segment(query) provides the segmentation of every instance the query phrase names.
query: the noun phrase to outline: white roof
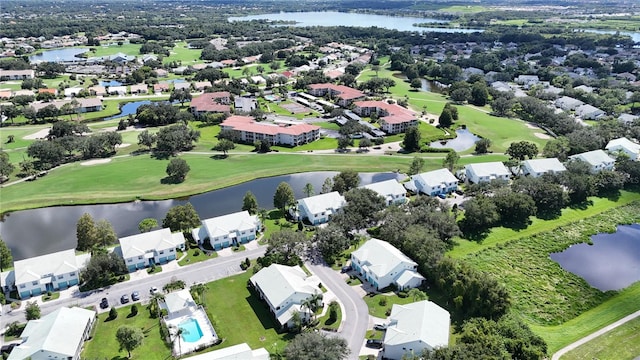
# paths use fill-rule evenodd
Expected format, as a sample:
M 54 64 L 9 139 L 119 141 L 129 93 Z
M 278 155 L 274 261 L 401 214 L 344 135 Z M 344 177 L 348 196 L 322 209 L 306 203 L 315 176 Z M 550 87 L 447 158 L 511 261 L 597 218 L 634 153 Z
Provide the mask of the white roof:
M 474 173 L 479 177 L 494 176 L 505 176 L 503 175 L 509 176 L 510 174 L 509 170 L 505 166 L 502 162 L 486 162 L 488 163 L 483 163 L 469 164 L 464 167 L 467 169 L 472 169 L 473 173 Z
M 449 183 L 453 182 L 457 184 L 458 180 L 448 169 L 445 168 L 437 170 L 422 173 L 412 176 L 412 180 L 416 180 L 421 182 L 425 184 L 430 187 L 436 187 L 443 183 Z
M 411 270 L 404 270 L 401 274 L 395 281 L 399 287 L 404 288 L 408 285 L 414 283 L 413 279 L 418 279 L 422 281 L 426 280 L 422 275 L 415 271 Z
M 146 253 L 154 251 L 174 248 L 178 247 L 185 242 L 184 236 L 181 232 L 173 233 L 167 228 L 148 232 L 121 238 L 119 240 L 121 247 L 123 258 L 127 259 L 132 257 L 144 255 Z
M 164 298 L 164 304 L 167 310 L 169 315 L 184 309 L 197 306 L 190 293 L 188 289 L 184 289 L 179 291 L 178 291 L 167 294 Z
M 542 159 L 532 159 L 524 161 L 524 165 L 529 169 L 536 173 L 545 173 L 550 171 L 557 172 L 561 172 L 566 171 L 566 167 L 556 158 L 544 158 Z
M 606 146 L 607 151 L 608 150 L 619 147 L 622 148 L 631 153 L 640 153 L 640 145 L 639 145 L 624 137 L 620 138 L 609 141 L 609 142 Z
M 390 316 L 390 325 L 386 331 L 383 342 L 386 345 L 398 345 L 420 341 L 426 344 L 432 348 L 447 346 L 449 338 L 450 316 L 448 312 L 436 304 L 427 300 L 403 305 L 394 304 Z
M 298 200 L 299 206 L 303 206 L 312 214 L 317 214 L 325 211 L 329 209 L 336 210 L 342 208 L 346 203 L 345 198 L 336 191 L 328 193 L 316 195 Z
M 607 154 L 607 153 L 602 150 L 595 150 L 570 156 L 570 159 L 579 159 L 586 162 L 592 166 L 596 166 L 607 163 L 613 163 L 616 161 Z
M 202 221 L 203 227 L 211 239 L 223 235 L 228 235 L 235 232 L 255 228 L 259 222 L 256 215 L 250 215 L 248 211 L 243 211 L 207 219 Z
M 19 346 L 14 347 L 8 359 L 13 360 L 22 360 L 32 357 L 41 352 L 48 352 L 58 354 L 63 358 L 70 358 L 74 357 L 79 346 L 83 340 L 84 333 L 88 322 L 95 318 L 95 312 L 85 309 L 76 307 L 72 308 L 61 307 L 53 312 L 37 320 L 32 320 L 28 322 L 21 336 L 24 342 Z
M 252 351 L 247 343 L 240 344 L 194 356 L 186 359 L 193 360 L 268 360 L 270 359 L 268 351 L 264 348 L 260 348 Z
M 356 258 L 360 263 L 367 267 L 369 271 L 373 273 L 379 277 L 383 277 L 402 263 L 408 263 L 417 266 L 417 263 L 416 263 L 392 245 L 385 241 L 373 238 L 372 238 L 352 253 L 352 256 Z
M 295 293 L 299 293 L 311 295 L 322 292 L 317 286 L 319 282 L 316 277 L 310 277 L 298 266 L 288 266 L 277 264 L 273 264 L 268 267 L 262 269 L 250 278 L 251 282 L 255 284 L 261 289 L 263 294 L 274 307 L 278 307 L 287 299 Z
M 381 196 L 386 198 L 389 195 L 393 195 L 406 194 L 406 189 L 395 179 L 393 179 L 374 183 L 367 185 L 361 187 L 369 189 L 377 193 Z
M 22 284 L 33 281 L 39 281 L 43 275 L 50 274 L 64 274 L 79 270 L 77 263 L 74 249 L 70 249 L 58 252 L 21 260 L 14 262 L 15 276 L 16 284 Z

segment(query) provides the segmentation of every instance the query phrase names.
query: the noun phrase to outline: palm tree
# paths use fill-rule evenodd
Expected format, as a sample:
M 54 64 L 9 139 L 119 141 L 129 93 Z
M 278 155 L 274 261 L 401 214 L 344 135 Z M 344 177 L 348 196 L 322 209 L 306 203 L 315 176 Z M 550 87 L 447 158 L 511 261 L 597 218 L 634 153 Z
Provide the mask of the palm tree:
M 162 293 L 156 292 L 158 293 L 153 294 L 150 300 L 150 309 L 152 313 L 156 313 L 156 315 L 159 319 L 161 313 L 160 304 L 159 306 L 160 301 L 164 301 L 165 297 Z
M 269 216 L 268 211 L 267 209 L 261 208 L 258 210 L 258 214 L 257 214 L 259 218 L 263 228 L 265 227 L 265 221 L 268 217 Z
M 175 333 L 173 339 L 171 340 L 172 344 L 172 350 L 174 347 L 175 341 L 178 340 L 179 349 L 179 353 L 175 355 L 180 356 L 182 353 L 181 349 L 181 345 L 182 341 L 180 339 L 182 334 L 186 334 L 190 333 L 186 330 L 182 328 L 175 325 L 170 325 L 170 327 L 174 329 Z
M 196 284 L 191 287 L 191 291 L 195 294 L 199 301 L 201 306 L 206 306 L 205 300 L 206 286 L 203 284 Z
M 417 288 L 413 288 L 408 291 L 407 295 L 413 298 L 414 303 L 415 302 L 417 301 L 428 300 L 428 297 L 426 293 Z
M 312 184 L 311 183 L 307 183 L 304 188 L 303 191 L 307 197 L 310 197 L 315 194 L 315 191 Z

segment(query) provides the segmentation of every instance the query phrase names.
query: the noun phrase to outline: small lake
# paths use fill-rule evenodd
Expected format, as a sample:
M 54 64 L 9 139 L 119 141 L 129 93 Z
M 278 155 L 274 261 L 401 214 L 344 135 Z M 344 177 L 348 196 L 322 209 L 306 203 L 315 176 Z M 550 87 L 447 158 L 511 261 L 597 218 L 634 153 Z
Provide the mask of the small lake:
M 324 26 L 328 27 L 335 26 L 370 27 L 377 27 L 401 31 L 436 32 L 441 32 L 450 33 L 455 32 L 462 33 L 481 32 L 484 30 L 472 29 L 440 28 L 434 27 L 418 27 L 413 24 L 426 23 L 446 23 L 449 21 L 427 18 L 365 14 L 356 13 L 334 12 L 286 12 L 254 15 L 239 17 L 230 17 L 228 21 L 241 21 L 262 20 L 296 22 L 293 24 L 287 24 L 281 26 L 295 26 L 299 27 L 314 26 Z
M 30 56 L 29 58 L 30 62 L 68 62 L 82 60 L 76 57 L 76 55 L 84 53 L 90 50 L 87 48 L 63 48 L 65 49 L 46 50 L 39 54 Z
M 144 100 L 146 101 L 140 101 L 130 102 L 126 103 L 120 107 L 120 113 L 116 115 L 109 117 L 103 119 L 105 120 L 109 120 L 122 117 L 127 116 L 131 114 L 136 114 L 137 109 L 141 106 L 153 103 L 149 100 Z
M 444 141 L 436 141 L 429 144 L 430 147 L 437 148 L 450 148 L 458 152 L 464 151 L 472 148 L 475 144 L 480 138 L 466 129 L 457 129 L 456 132 L 456 138 L 450 140 Z
M 119 237 L 127 236 L 139 233 L 138 224 L 143 218 L 156 218 L 159 225 L 171 207 L 189 202 L 194 206 L 201 219 L 209 218 L 239 211 L 241 210 L 243 197 L 248 190 L 256 196 L 260 208 L 273 209 L 273 195 L 279 183 L 286 182 L 292 186 L 296 199 L 305 197 L 303 190 L 306 183 L 311 183 L 318 194 L 326 178 L 335 176 L 338 172 L 309 172 L 254 180 L 242 184 L 193 196 L 187 199 L 179 199 L 159 201 L 142 201 L 114 204 L 67 206 L 51 207 L 13 212 L 5 216 L 0 225 L 0 235 L 12 251 L 14 261 L 73 248 L 77 245 L 76 234 L 76 224 L 82 214 L 89 213 L 97 221 L 105 218 L 112 224 Z M 361 185 L 392 179 L 401 180 L 405 175 L 393 173 L 360 173 Z
M 107 87 L 114 86 L 122 86 L 123 84 L 122 82 L 115 80 L 111 80 L 107 81 L 100 81 L 99 84 L 101 86 Z
M 586 29 L 577 29 L 574 31 L 583 32 L 588 32 L 600 34 L 608 34 L 613 35 L 617 34 L 631 37 L 634 42 L 639 43 L 640 43 L 640 32 L 632 32 L 622 31 L 608 30 Z
M 581 277 L 593 287 L 603 291 L 623 289 L 640 280 L 640 224 L 618 226 L 616 232 L 611 234 L 604 233 L 595 235 L 591 237 L 593 245 L 584 243 L 573 245 L 562 252 L 550 254 L 551 259 L 559 263 L 562 268 Z

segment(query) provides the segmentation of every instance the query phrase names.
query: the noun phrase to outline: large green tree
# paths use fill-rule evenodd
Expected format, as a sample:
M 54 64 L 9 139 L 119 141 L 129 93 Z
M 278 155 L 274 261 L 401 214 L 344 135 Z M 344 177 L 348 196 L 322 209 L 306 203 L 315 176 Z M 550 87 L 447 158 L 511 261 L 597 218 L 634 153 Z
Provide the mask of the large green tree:
M 257 200 L 255 196 L 251 191 L 247 191 L 244 196 L 243 199 L 243 204 L 242 209 L 243 211 L 247 211 L 251 214 L 253 215 L 257 214 L 259 206 Z
M 284 214 L 287 208 L 295 203 L 295 197 L 294 192 L 290 185 L 285 182 L 281 182 L 278 186 L 275 192 L 273 199 L 273 205 L 277 208 Z
M 447 168 L 449 171 L 453 172 L 457 163 L 460 158 L 460 157 L 454 150 L 448 152 L 446 156 L 443 160 L 443 166 Z
M 96 231 L 96 237 L 94 243 L 94 245 L 105 247 L 112 245 L 117 243 L 118 239 L 117 235 L 112 225 L 109 221 L 103 219 L 97 222 L 95 227 Z
M 317 229 L 314 239 L 314 243 L 320 253 L 328 264 L 333 264 L 339 255 L 350 246 L 350 240 L 345 235 L 343 230 L 333 223 L 329 223 L 326 227 Z
M 4 269 L 11 267 L 13 264 L 13 260 L 11 251 L 5 242 L 0 238 L 0 271 L 4 271 Z
M 179 158 L 172 158 L 167 166 L 166 171 L 167 175 L 175 182 L 180 183 L 184 181 L 187 175 L 190 170 L 190 166 L 188 164 L 185 159 Z
M 9 177 L 14 170 L 15 170 L 15 166 L 11 163 L 8 154 L 4 151 L 0 151 L 0 182 L 4 181 L 3 180 L 3 177 Z
M 359 186 L 360 180 L 358 173 L 354 171 L 350 170 L 346 170 L 339 173 L 333 177 L 332 191 L 336 191 L 340 193 L 344 193 Z
M 175 206 L 168 211 L 162 223 L 165 228 L 169 227 L 172 232 L 182 231 L 183 232 L 187 232 L 196 227 L 200 224 L 200 219 L 195 209 L 191 203 L 186 203 L 188 204 Z
M 532 158 L 536 157 L 538 153 L 538 149 L 537 145 L 531 142 L 525 141 L 520 141 L 518 142 L 512 142 L 506 151 L 506 154 L 510 156 L 511 158 L 516 159 L 522 161 L 526 158 L 532 159 Z
M 144 218 L 138 225 L 139 231 L 142 233 L 151 231 L 153 228 L 158 227 L 158 221 L 154 218 Z
M 40 319 L 41 315 L 41 310 L 37 302 L 35 301 L 31 301 L 33 302 L 27 302 L 27 304 L 25 308 L 26 320 L 35 320 Z
M 402 146 L 405 151 L 411 152 L 418 151 L 421 145 L 421 134 L 417 126 L 413 126 L 408 128 L 405 132 L 404 140 L 403 141 Z
M 77 225 L 76 233 L 77 239 L 77 250 L 82 251 L 86 251 L 91 249 L 95 244 L 97 236 L 97 230 L 95 222 L 93 218 L 90 214 L 86 213 L 79 218 Z
M 288 344 L 284 351 L 287 360 L 338 360 L 345 359 L 350 353 L 346 340 L 341 337 L 334 336 L 330 336 L 317 332 L 306 332 L 298 335 Z
M 273 263 L 292 266 L 302 264 L 302 257 L 306 246 L 310 241 L 303 232 L 293 231 L 289 229 L 273 232 L 268 241 L 268 246 L 264 257 L 257 261 L 264 267 L 268 266 Z
M 120 347 L 119 351 L 125 350 L 128 354 L 127 358 L 131 358 L 131 351 L 137 348 L 143 344 L 144 335 L 141 329 L 133 326 L 125 325 L 121 325 L 117 330 L 115 335 L 117 340 Z

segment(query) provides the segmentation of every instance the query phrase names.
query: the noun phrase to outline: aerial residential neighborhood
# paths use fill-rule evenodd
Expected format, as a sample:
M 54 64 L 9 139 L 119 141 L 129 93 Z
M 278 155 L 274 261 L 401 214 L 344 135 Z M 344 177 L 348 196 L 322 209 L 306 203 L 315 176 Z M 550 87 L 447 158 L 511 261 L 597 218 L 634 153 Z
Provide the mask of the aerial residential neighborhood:
M 295 360 L 596 359 L 635 360 L 640 356 L 640 276 L 640 17 L 640 6 L 630 1 L 538 1 L 438 2 L 182 1 L 32 2 L 21 0 L 2 2 L 0 36 L 0 351 L 4 359 Z

